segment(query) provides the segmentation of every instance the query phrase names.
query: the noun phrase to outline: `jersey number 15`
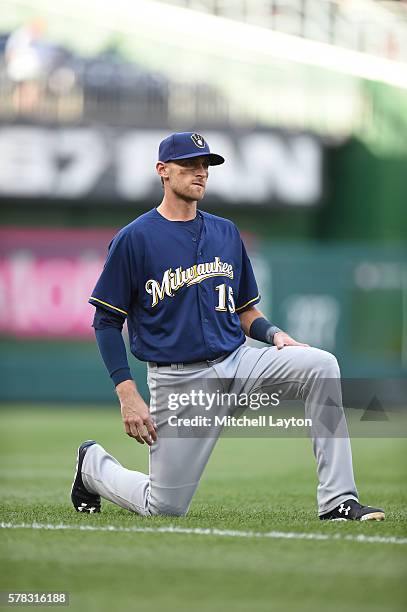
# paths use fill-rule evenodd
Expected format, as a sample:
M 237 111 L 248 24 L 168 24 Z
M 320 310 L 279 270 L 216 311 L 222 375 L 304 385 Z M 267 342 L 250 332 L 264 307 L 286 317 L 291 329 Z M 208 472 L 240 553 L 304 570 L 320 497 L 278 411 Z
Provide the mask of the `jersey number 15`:
M 235 313 L 235 305 L 233 295 L 233 289 L 231 286 L 227 286 L 225 283 L 215 287 L 216 291 L 218 291 L 219 295 L 219 300 L 218 304 L 215 308 L 216 311 L 227 312 L 228 310 L 231 314 Z

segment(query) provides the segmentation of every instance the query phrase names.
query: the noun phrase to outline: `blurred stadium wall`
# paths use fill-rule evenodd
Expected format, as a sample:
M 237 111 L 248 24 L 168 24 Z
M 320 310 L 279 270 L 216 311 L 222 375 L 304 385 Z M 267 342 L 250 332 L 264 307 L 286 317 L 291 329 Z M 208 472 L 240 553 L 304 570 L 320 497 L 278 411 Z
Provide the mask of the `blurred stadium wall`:
M 194 130 L 205 134 L 212 147 L 225 155 L 228 164 L 212 171 L 203 208 L 234 220 L 245 236 L 262 293 L 261 309 L 293 336 L 337 354 L 345 377 L 405 377 L 407 370 L 407 137 L 407 8 L 403 2 L 358 2 L 358 12 L 352 11 L 353 3 L 297 1 L 196 2 L 192 0 L 160 2 L 120 0 L 112 5 L 97 0 L 64 2 L 3 0 L 0 18 L 0 335 L 1 400 L 114 402 L 114 392 L 98 354 L 91 327 L 93 309 L 86 301 L 102 267 L 108 244 L 116 230 L 161 201 L 161 185 L 154 173 L 158 141 L 170 131 Z M 131 359 L 131 367 L 142 392 L 146 393 L 144 365 Z

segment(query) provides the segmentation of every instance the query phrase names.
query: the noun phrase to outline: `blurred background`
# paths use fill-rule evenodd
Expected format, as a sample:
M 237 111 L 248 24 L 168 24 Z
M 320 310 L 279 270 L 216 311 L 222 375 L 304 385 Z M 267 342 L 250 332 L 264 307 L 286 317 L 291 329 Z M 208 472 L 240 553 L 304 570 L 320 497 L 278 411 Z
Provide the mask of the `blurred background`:
M 404 378 L 407 368 L 407 2 L 362 0 L 115 0 L 69 0 L 2 0 L 0 15 L 0 400 L 10 402 L 114 402 L 114 391 L 98 353 L 91 326 L 94 309 L 86 302 L 101 270 L 111 238 L 119 228 L 160 202 L 163 191 L 154 170 L 159 140 L 173 130 L 202 132 L 212 148 L 227 157 L 225 166 L 212 169 L 203 209 L 232 219 L 241 230 L 251 256 L 263 297 L 259 307 L 277 324 L 296 338 L 337 354 L 344 376 Z M 145 365 L 131 359 L 131 370 L 145 394 Z

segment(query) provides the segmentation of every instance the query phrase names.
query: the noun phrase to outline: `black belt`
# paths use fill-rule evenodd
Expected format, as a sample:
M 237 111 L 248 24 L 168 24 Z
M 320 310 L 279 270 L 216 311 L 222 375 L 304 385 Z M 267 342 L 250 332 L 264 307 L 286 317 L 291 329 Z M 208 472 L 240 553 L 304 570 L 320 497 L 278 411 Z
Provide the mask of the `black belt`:
M 181 370 L 187 368 L 200 368 L 209 367 L 224 360 L 227 356 L 232 353 L 226 353 L 213 360 L 205 360 L 197 362 L 188 362 L 174 363 L 152 362 L 148 363 L 153 367 L 170 367 L 173 369 Z

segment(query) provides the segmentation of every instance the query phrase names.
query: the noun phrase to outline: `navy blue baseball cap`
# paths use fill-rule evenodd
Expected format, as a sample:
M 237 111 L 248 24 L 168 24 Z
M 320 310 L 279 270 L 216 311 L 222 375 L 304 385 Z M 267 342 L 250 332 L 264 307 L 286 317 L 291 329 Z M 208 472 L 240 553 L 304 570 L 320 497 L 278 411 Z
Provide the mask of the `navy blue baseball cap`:
M 158 158 L 160 162 L 165 162 L 201 156 L 209 156 L 210 165 L 219 165 L 225 162 L 223 157 L 217 154 L 211 152 L 208 144 L 203 137 L 199 134 L 191 132 L 184 132 L 180 133 L 173 133 L 160 142 Z

